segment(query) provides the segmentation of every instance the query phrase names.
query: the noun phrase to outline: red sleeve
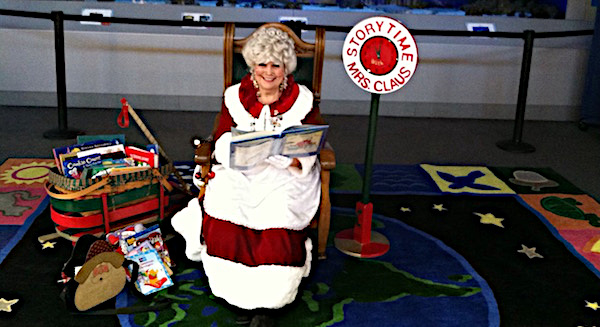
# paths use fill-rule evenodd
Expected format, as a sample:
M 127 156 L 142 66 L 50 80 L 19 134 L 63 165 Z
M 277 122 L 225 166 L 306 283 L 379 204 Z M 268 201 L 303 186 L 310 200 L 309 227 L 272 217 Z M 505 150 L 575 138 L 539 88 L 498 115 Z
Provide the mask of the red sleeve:
M 233 120 L 233 119 L 230 114 L 223 101 L 219 120 L 217 125 L 215 129 L 215 132 L 213 136 L 213 140 L 217 140 L 220 136 L 227 132 L 231 132 L 231 127 L 234 127 L 236 125 Z
M 303 124 L 307 124 L 322 125 L 326 124 L 321 115 L 319 107 L 317 103 L 313 103 L 313 107 L 311 110 L 305 117 L 302 121 Z

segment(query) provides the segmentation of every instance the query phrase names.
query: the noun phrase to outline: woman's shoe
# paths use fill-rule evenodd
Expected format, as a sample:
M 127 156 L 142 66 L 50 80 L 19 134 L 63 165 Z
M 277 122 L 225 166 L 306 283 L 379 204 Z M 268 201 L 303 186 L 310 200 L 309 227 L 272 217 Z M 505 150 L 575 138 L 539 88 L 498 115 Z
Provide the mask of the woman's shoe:
M 251 324 L 250 322 L 250 327 L 274 327 L 275 325 L 273 318 L 267 315 L 255 315 L 252 319 Z
M 238 315 L 235 321 L 236 325 L 247 325 L 251 323 L 252 319 L 253 318 L 249 315 L 245 314 L 242 314 Z

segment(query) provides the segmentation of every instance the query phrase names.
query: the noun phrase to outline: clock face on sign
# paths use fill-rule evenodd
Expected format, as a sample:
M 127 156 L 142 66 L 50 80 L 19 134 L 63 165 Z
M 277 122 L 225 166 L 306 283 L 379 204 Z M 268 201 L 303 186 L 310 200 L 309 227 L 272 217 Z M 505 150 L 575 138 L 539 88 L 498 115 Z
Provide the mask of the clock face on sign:
M 363 67 L 369 72 L 374 75 L 385 75 L 391 72 L 396 66 L 398 62 L 398 50 L 391 40 L 384 36 L 373 36 L 364 42 L 360 50 L 360 60 Z
M 408 29 L 401 23 L 393 18 L 382 16 L 375 16 L 363 20 L 356 24 L 346 36 L 342 50 L 342 60 L 348 77 L 361 89 L 370 93 L 385 94 L 397 91 L 406 85 L 414 74 L 418 63 L 418 49 L 415 40 Z

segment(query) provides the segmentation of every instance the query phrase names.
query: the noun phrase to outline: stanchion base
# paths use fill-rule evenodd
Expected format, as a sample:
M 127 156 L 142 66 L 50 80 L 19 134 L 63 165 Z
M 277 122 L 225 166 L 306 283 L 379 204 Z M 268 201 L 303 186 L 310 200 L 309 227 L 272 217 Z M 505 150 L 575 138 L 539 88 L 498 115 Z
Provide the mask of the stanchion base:
M 83 135 L 86 133 L 84 132 L 79 130 L 67 129 L 63 130 L 59 129 L 53 129 L 43 133 L 43 137 L 47 139 L 73 139 L 77 137 L 79 135 Z
M 385 236 L 380 233 L 372 231 L 371 234 L 370 242 L 362 244 L 354 239 L 354 229 L 348 229 L 338 232 L 335 237 L 334 242 L 337 249 L 348 255 L 360 258 L 371 258 L 380 256 L 386 253 L 390 247 L 389 241 Z
M 516 142 L 512 140 L 507 140 L 505 141 L 500 141 L 496 143 L 497 146 L 502 149 L 509 152 L 518 153 L 530 153 L 535 151 L 535 147 L 532 145 L 525 143 L 520 142 Z

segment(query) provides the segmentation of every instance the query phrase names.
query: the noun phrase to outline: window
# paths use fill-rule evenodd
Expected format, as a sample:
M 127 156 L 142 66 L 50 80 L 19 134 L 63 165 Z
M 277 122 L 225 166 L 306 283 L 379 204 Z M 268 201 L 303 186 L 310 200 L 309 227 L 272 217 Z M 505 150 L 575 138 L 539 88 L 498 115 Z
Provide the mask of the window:
M 205 6 L 222 6 L 264 9 L 288 9 L 332 11 L 361 11 L 378 13 L 401 14 L 461 15 L 478 16 L 485 15 L 508 16 L 539 18 L 564 19 L 568 0 L 286 0 L 216 0 L 212 1 L 204 0 L 173 0 L 169 1 L 147 0 L 120 0 L 120 2 L 163 2 L 175 4 L 181 4 Z

